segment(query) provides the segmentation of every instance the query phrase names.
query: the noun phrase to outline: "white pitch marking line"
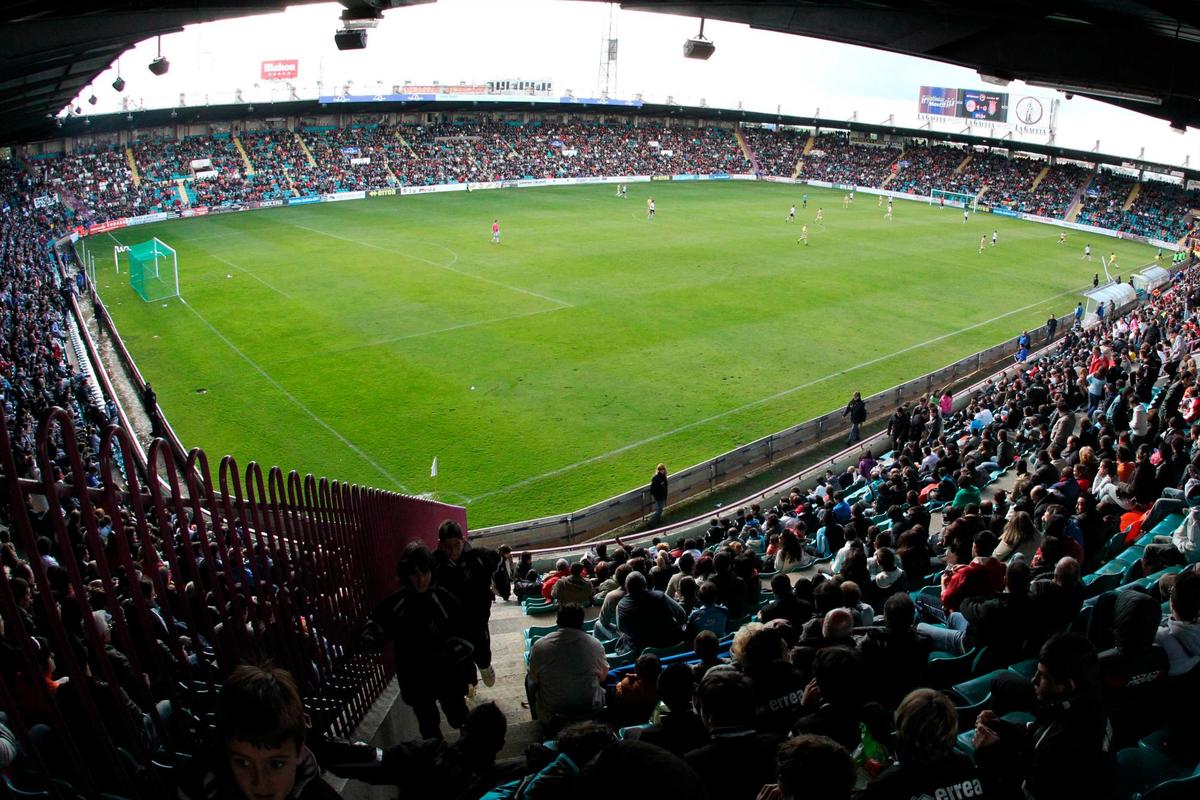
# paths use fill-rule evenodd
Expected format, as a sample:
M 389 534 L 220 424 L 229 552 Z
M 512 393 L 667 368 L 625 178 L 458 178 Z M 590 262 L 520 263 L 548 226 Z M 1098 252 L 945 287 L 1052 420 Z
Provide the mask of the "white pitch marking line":
M 275 366 L 313 359 L 314 358 L 391 344 L 397 342 L 488 325 L 550 313 L 561 311 L 568 307 L 556 307 L 496 318 L 460 324 L 448 327 L 413 333 L 385 339 L 337 348 L 305 355 L 298 358 L 275 362 Z
M 291 295 L 279 289 L 249 270 L 234 263 L 223 257 L 207 251 L 208 256 L 217 260 L 225 264 L 246 274 L 263 285 L 287 299 L 294 299 Z
M 1063 296 L 1079 293 L 1083 289 L 1074 289 L 1055 295 L 958 330 L 944 334 L 829 374 L 736 407 L 591 457 L 469 498 L 468 504 L 577 469 L 645 445 L 773 401 L 832 379 L 873 365 L 906 353 L 992 323 Z
M 399 481 L 376 461 L 314 412 L 284 387 L 254 360 L 239 348 L 215 326 L 181 296 L 180 301 L 186 307 L 234 352 L 255 370 L 291 402 L 303 411 L 313 420 L 328 431 L 404 493 L 412 494 L 411 490 Z
M 454 268 L 452 264 L 457 262 L 457 254 L 453 251 L 443 247 L 454 255 L 456 261 L 449 265 L 441 264 L 419 256 L 404 251 L 334 234 L 297 223 L 285 221 L 281 217 L 278 221 L 288 225 L 339 240 L 391 253 L 422 262 L 436 268 L 441 269 L 512 291 L 521 293 L 554 303 L 563 308 L 574 307 L 571 303 L 526 289 L 510 285 L 485 277 Z

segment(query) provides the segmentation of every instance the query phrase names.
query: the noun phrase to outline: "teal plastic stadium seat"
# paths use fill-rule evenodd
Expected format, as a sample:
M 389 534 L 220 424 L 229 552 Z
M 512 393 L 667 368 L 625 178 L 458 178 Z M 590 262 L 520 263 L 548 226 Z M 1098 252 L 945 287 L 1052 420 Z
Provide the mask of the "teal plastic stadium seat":
M 925 670 L 925 678 L 928 685 L 934 688 L 944 688 L 968 679 L 971 674 L 971 669 L 977 654 L 974 648 L 961 656 L 942 652 L 932 652 L 928 658 Z
M 1135 795 L 1135 800 L 1191 800 L 1200 795 L 1200 765 L 1191 776 L 1164 781 L 1143 794 Z
M 1116 764 L 1112 777 L 1112 800 L 1129 800 L 1138 794 L 1165 781 L 1181 777 L 1184 774 L 1159 753 L 1140 747 L 1123 748 L 1116 755 Z
M 971 706 L 986 702 L 991 698 L 991 684 L 993 679 L 1008 672 L 1008 669 L 999 669 L 969 680 L 955 684 L 950 690 L 962 701 L 962 705 Z
M 1144 546 L 1139 546 L 1135 545 L 1127 548 L 1116 556 L 1116 561 L 1129 565 L 1141 560 L 1144 552 Z
M 1119 572 L 1107 573 L 1094 573 L 1084 578 L 1085 596 L 1090 597 L 1115 589 L 1121 585 L 1124 579 L 1124 568 L 1128 565 L 1119 565 L 1123 568 Z
M 1038 659 L 1031 659 L 1010 665 L 1008 669 L 1026 680 L 1032 680 L 1037 668 Z
M 1139 748 L 1151 751 L 1166 759 L 1181 774 L 1190 774 L 1200 762 L 1200 732 L 1193 724 L 1185 725 L 1180 724 L 1168 726 L 1155 731 L 1139 740 Z
M 643 650 L 643 654 L 652 654 L 662 658 L 689 652 L 691 651 L 691 646 L 683 643 L 666 647 L 648 647 Z
M 531 643 L 537 639 L 549 634 L 557 630 L 557 624 L 550 626 L 532 626 L 524 631 L 526 642 Z
M 1128 565 L 1127 562 L 1118 561 L 1114 558 L 1099 567 L 1093 574 L 1093 576 L 1116 575 L 1123 575 Z
M 1184 514 L 1170 514 L 1156 525 L 1150 532 L 1155 535 L 1170 535 L 1184 521 Z

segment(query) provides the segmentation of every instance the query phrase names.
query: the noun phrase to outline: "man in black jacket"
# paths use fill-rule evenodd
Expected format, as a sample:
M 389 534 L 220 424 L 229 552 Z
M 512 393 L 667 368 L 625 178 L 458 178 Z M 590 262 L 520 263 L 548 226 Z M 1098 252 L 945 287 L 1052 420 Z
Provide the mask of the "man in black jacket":
M 645 647 L 665 647 L 677 644 L 683 639 L 683 626 L 686 622 L 686 614 L 678 604 L 660 591 L 648 589 L 644 575 L 636 571 L 630 573 L 625 581 L 625 596 L 617 603 L 616 616 L 618 632 L 629 638 L 633 650 L 640 653 Z
M 1033 722 L 1023 726 L 1000 719 L 994 711 L 984 710 L 977 719 L 974 739 L 977 765 L 1000 797 L 1031 797 L 1035 800 L 1068 797 L 1103 797 L 1109 795 L 1112 760 L 1110 750 L 1111 728 L 1101 703 L 1098 688 L 1098 661 L 1095 649 L 1084 637 L 1074 634 L 1057 634 L 1042 647 L 1032 687 L 1037 700 Z
M 860 427 L 862 423 L 866 421 L 867 413 L 865 404 L 861 398 L 861 393 L 856 391 L 843 412 L 843 417 L 850 416 L 851 426 L 847 441 L 848 444 L 853 444 L 861 439 Z
M 703 780 L 711 797 L 727 800 L 755 800 L 764 785 L 774 783 L 776 775 L 776 757 L 780 738 L 772 734 L 755 733 L 754 699 L 751 681 L 732 668 L 722 667 L 710 670 L 702 680 L 698 695 L 701 715 L 709 731 L 710 743 L 688 753 L 684 758 Z
M 472 647 L 468 638 L 469 622 L 460 604 L 451 592 L 435 583 L 433 577 L 434 560 L 422 542 L 411 542 L 402 552 L 397 568 L 401 589 L 380 603 L 372 613 L 362 636 L 364 646 L 377 650 L 388 642 L 399 643 L 394 649 L 397 675 L 401 697 L 414 710 L 423 739 L 441 738 L 439 701 L 451 727 L 461 728 L 468 714 L 465 699 L 468 683 L 475 679 L 475 667 L 472 661 Z
M 650 527 L 655 527 L 660 524 L 668 493 L 668 479 L 665 464 L 659 463 L 650 483 L 650 493 L 654 503 L 655 509 L 650 521 Z
M 468 626 L 466 637 L 473 647 L 473 658 L 486 687 L 494 685 L 495 675 L 491 665 L 491 650 L 489 626 L 491 606 L 494 600 L 492 577 L 499 565 L 500 555 L 494 550 L 470 547 L 465 541 L 462 529 L 457 522 L 446 520 L 439 528 L 437 550 L 433 553 L 434 577 L 436 584 L 454 595 L 466 615 Z

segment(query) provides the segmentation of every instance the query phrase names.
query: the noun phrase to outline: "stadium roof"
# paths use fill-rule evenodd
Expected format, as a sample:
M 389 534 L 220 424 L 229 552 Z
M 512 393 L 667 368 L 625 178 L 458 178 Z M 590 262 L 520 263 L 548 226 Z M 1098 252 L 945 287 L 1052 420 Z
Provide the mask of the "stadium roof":
M 186 25 L 280 11 L 288 7 L 318 0 L 105 0 L 83 3 L 54 0 L 0 0 L 0 142 L 16 142 L 52 136 L 54 129 L 48 118 L 63 108 L 126 50 L 151 37 L 180 31 Z M 391 7 L 424 3 L 432 0 L 343 0 L 344 7 Z
M 1025 80 L 1060 86 L 1175 123 L 1200 127 L 1200 85 L 1189 73 L 1200 60 L 1200 4 L 1191 0 L 816 0 L 749 2 L 707 2 L 692 0 L 636 0 L 622 3 L 622 8 L 705 17 L 748 24 L 752 27 L 861 45 L 968 67 L 1000 78 Z M 0 0 L 0 143 L 53 137 L 51 117 L 126 50 L 149 37 L 181 30 L 184 25 L 276 11 L 315 0 L 105 0 L 86 5 L 53 0 Z M 340 0 L 346 6 L 391 8 L 430 0 Z
M 663 12 L 743 23 L 758 28 L 859 45 L 950 63 L 1003 79 L 1017 79 L 1071 89 L 1073 94 L 1090 96 L 1180 125 L 1200 126 L 1200 85 L 1191 72 L 1200 62 L 1200 4 L 1194 0 L 793 0 L 789 2 L 709 2 L 690 0 L 635 0 L 621 3 L 623 9 Z

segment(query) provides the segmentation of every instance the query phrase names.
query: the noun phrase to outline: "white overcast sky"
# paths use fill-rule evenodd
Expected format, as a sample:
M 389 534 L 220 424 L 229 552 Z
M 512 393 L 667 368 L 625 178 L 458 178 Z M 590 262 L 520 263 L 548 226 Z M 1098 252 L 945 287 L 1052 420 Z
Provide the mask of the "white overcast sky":
M 316 97 L 318 79 L 330 95 L 350 80 L 353 93 L 387 92 L 395 84 L 481 82 L 493 79 L 553 80 L 556 90 L 573 90 L 576 96 L 595 96 L 609 4 L 552 0 L 440 0 L 433 4 L 388 11 L 363 51 L 338 52 L 332 43 L 342 6 L 334 3 L 294 7 L 282 13 L 193 26 L 162 39 L 162 50 L 172 65 L 167 76 L 155 77 L 145 68 L 155 53 L 155 40 L 142 43 L 119 59 L 127 86 L 122 96 L 111 89 L 115 68 L 101 75 L 95 83 L 96 106 L 81 101 L 92 93 L 85 88 L 79 104 L 88 114 L 120 111 L 122 100 L 148 108 L 179 105 L 181 92 L 187 105 L 232 102 L 239 88 L 245 101 L 259 103 L 290 98 L 284 83 L 260 81 L 260 61 L 271 59 L 299 59 L 296 90 L 301 98 Z M 682 43 L 699 29 L 695 18 L 616 10 L 619 57 L 614 97 L 629 98 L 640 92 L 648 102 L 707 103 L 714 107 L 767 111 L 845 119 L 856 113 L 858 121 L 880 123 L 893 114 L 897 125 L 917 128 L 917 97 L 920 85 L 990 89 L 972 71 L 935 62 L 818 40 L 754 30 L 744 25 L 708 21 L 704 32 L 718 47 L 709 62 L 683 59 Z M 1078 97 L 1060 104 L 1057 144 L 1091 151 L 1099 138 L 1101 152 L 1136 157 L 1172 164 L 1200 166 L 1200 130 L 1176 133 L 1162 120 Z M 1062 95 L 1051 90 L 1031 88 L 1028 93 L 1048 98 Z M 1009 94 L 1026 91 L 1016 81 Z

